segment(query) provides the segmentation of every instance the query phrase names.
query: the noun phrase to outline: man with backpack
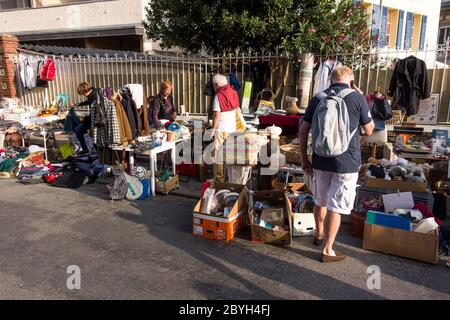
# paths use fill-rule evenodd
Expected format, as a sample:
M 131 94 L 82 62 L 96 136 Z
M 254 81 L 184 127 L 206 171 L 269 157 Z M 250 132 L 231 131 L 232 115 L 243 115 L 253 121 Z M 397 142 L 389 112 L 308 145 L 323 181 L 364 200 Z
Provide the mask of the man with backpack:
M 331 86 L 323 92 L 317 94 L 311 101 L 305 113 L 300 130 L 300 147 L 302 168 L 306 173 L 314 175 L 314 186 L 316 233 L 313 244 L 320 246 L 325 239 L 325 245 L 320 260 L 325 263 L 345 260 L 345 255 L 334 251 L 333 244 L 340 226 L 341 215 L 349 215 L 354 205 L 358 175 L 361 164 L 360 133 L 362 127 L 366 135 L 372 135 L 374 125 L 366 99 L 360 90 L 353 84 L 354 76 L 352 70 L 348 67 L 344 66 L 335 69 L 331 75 Z M 307 156 L 307 149 L 308 137 L 310 130 L 312 134 L 312 144 L 313 154 L 311 163 Z

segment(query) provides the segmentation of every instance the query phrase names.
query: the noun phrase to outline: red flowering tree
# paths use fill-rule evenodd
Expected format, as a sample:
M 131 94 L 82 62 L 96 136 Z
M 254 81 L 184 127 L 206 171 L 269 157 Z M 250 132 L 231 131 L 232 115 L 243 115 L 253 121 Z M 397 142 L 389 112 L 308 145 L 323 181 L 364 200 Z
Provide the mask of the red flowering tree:
M 338 1 L 330 0 L 308 0 L 301 1 L 299 15 L 297 21 L 292 25 L 292 29 L 284 39 L 283 44 L 287 51 L 292 53 L 303 52 L 310 52 L 316 54 L 335 54 L 361 52 L 369 48 L 370 42 L 369 19 L 361 2 L 350 0 L 342 0 Z

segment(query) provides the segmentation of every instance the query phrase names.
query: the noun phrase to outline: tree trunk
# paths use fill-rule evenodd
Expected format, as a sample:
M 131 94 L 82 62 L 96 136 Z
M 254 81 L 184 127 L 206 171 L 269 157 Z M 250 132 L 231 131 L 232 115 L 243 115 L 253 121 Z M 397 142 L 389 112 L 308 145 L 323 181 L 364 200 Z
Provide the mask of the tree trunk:
M 299 109 L 306 109 L 309 103 L 310 95 L 312 84 L 313 76 L 314 58 L 314 54 L 310 53 L 302 53 L 300 56 L 301 61 L 298 79 L 297 84 L 297 96 L 299 99 Z

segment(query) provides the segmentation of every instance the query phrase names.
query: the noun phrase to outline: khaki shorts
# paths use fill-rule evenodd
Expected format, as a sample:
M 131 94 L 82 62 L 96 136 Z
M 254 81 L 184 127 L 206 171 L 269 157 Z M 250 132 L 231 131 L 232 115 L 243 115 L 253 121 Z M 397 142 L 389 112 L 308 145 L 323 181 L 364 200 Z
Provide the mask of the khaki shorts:
M 342 174 L 318 170 L 314 170 L 314 192 L 315 204 L 320 207 L 325 207 L 330 211 L 346 215 L 350 214 L 353 209 L 355 200 L 357 183 L 359 174 L 355 173 Z

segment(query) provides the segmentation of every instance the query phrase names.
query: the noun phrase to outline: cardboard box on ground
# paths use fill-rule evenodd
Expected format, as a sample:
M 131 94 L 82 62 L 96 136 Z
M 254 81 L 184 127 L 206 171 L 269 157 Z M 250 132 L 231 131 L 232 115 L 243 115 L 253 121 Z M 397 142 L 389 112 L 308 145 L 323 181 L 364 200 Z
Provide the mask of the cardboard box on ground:
M 399 229 L 385 227 L 374 224 L 370 224 L 366 223 L 364 230 L 363 247 L 364 249 L 412 259 L 435 264 L 439 262 L 438 252 L 439 234 L 438 230 L 431 234 L 425 234 L 412 231 L 407 231 Z
M 253 194 L 253 203 L 258 202 L 263 202 L 267 203 L 271 209 L 282 209 L 282 213 L 285 219 L 284 223 L 288 226 L 288 230 L 274 230 L 263 227 L 254 223 L 255 211 L 253 207 L 249 208 L 248 215 L 248 220 L 250 221 L 251 233 L 251 240 L 254 242 L 264 243 L 276 245 L 290 245 L 292 242 L 292 211 L 290 203 L 284 191 L 260 191 Z
M 227 183 L 214 182 L 214 183 L 211 187 L 217 191 L 224 190 L 228 190 L 239 193 L 239 197 L 227 217 L 213 215 L 201 212 L 202 204 L 202 199 L 199 200 L 193 211 L 193 235 L 211 239 L 214 240 L 219 240 L 227 242 L 231 241 L 242 226 L 244 217 L 248 210 L 248 191 L 246 186 Z
M 315 221 L 313 212 L 309 212 L 297 213 L 292 211 L 293 204 L 293 200 L 289 195 L 295 192 L 303 192 L 309 194 L 313 194 L 305 183 L 290 183 L 286 184 L 274 181 L 274 189 L 277 190 L 287 192 L 288 196 L 288 200 L 290 200 L 291 216 L 293 220 L 292 227 L 292 236 L 299 236 L 314 235 L 316 228 Z

